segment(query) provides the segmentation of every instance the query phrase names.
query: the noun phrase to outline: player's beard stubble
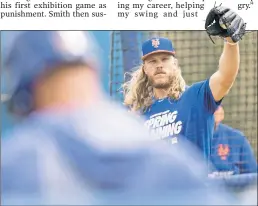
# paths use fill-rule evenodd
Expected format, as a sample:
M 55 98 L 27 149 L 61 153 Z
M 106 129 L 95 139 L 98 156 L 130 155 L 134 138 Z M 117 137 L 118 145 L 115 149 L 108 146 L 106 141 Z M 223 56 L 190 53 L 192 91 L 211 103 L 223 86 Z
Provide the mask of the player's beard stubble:
M 174 80 L 174 76 L 170 74 L 170 75 L 163 73 L 164 77 L 160 78 L 157 78 L 156 74 L 152 76 L 149 76 L 148 79 L 149 82 L 152 87 L 158 89 L 167 89 L 172 85 Z

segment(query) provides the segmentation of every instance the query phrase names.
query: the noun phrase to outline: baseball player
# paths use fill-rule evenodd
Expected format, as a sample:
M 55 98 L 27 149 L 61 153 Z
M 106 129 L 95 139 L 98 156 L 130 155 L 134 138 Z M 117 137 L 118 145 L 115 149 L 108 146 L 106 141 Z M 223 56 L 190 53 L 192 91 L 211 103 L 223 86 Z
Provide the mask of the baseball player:
M 193 203 L 205 205 L 214 204 L 231 204 L 231 198 L 227 194 L 216 196 L 218 188 L 207 185 L 205 165 L 197 151 L 186 142 L 172 150 L 161 141 L 151 141 L 147 131 L 142 126 L 142 122 L 118 107 L 109 102 L 100 89 L 99 70 L 98 53 L 93 40 L 88 33 L 83 32 L 53 31 L 26 31 L 18 34 L 1 55 L 4 62 L 3 67 L 12 74 L 13 92 L 11 98 L 7 103 L 13 113 L 21 115 L 23 120 L 12 129 L 4 139 L 1 145 L 1 205 L 70 205 L 145 204 L 193 205 Z M 188 164 L 194 165 L 190 170 Z
M 210 142 L 213 135 L 214 123 L 213 114 L 232 87 L 238 72 L 240 59 L 239 48 L 239 41 L 245 33 L 245 24 L 242 18 L 229 8 L 219 6 L 212 9 L 208 14 L 205 25 L 205 29 L 209 35 L 222 37 L 225 42 L 223 50 L 219 62 L 218 70 L 210 77 L 203 81 L 195 83 L 185 90 L 186 84 L 181 74 L 181 70 L 177 59 L 173 43 L 169 39 L 163 38 L 152 38 L 143 43 L 142 48 L 142 66 L 132 74 L 132 78 L 124 86 L 124 104 L 132 110 L 138 112 L 146 119 L 145 126 L 150 130 L 152 134 L 160 139 L 166 140 L 173 144 L 180 142 L 179 134 L 186 137 L 199 147 L 203 152 L 205 157 L 209 157 L 210 153 Z M 221 22 L 226 24 L 228 28 L 222 29 Z
M 212 148 L 211 153 L 211 159 L 216 169 L 210 176 L 223 176 L 248 173 L 257 173 L 257 162 L 254 153 L 250 144 L 248 140 L 242 132 L 227 125 L 221 123 L 224 118 L 224 110 L 221 105 L 214 113 L 215 119 L 215 130 L 212 141 L 211 148 Z

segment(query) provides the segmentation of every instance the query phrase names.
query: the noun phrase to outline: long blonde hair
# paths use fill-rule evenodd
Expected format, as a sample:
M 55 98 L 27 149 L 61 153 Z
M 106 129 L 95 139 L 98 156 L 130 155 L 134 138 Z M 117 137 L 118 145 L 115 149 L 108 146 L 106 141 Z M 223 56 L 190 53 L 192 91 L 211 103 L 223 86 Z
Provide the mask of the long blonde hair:
M 143 69 L 144 65 L 141 65 L 138 69 L 131 73 L 127 73 L 124 75 L 130 75 L 130 79 L 126 82 L 123 85 L 124 101 L 124 105 L 131 108 L 132 111 L 137 111 L 141 110 L 143 112 L 150 107 L 153 101 L 153 95 L 154 97 L 153 88 L 150 83 L 148 77 L 145 73 Z M 181 74 L 181 69 L 177 66 L 175 73 L 172 78 L 172 82 L 169 88 L 168 89 L 168 97 L 172 98 L 173 99 L 178 99 L 182 93 L 183 92 L 185 91 L 185 87 L 186 85 L 184 80 Z

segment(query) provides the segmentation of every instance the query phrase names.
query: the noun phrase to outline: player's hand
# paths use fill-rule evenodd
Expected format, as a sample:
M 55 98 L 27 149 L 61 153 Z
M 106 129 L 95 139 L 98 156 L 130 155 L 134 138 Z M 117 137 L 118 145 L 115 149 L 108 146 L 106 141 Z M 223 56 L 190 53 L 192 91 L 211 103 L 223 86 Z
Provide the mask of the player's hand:
M 229 37 L 231 38 L 233 42 L 238 42 L 244 36 L 246 27 L 246 23 L 244 23 L 244 20 L 236 13 L 229 8 L 224 7 L 220 6 L 218 6 L 211 9 L 206 18 L 205 27 L 205 29 L 210 36 L 219 36 L 225 38 L 225 37 Z

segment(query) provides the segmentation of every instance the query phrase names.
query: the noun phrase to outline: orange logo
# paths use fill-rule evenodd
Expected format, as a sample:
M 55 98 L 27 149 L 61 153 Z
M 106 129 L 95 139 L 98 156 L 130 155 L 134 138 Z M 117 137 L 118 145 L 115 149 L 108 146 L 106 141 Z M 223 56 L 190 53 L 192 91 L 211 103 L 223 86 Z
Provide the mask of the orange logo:
M 218 150 L 218 154 L 222 160 L 226 160 L 229 154 L 230 150 L 228 145 L 219 144 Z
M 154 48 L 158 48 L 159 44 L 160 44 L 159 39 L 153 39 L 152 41 L 152 45 Z

